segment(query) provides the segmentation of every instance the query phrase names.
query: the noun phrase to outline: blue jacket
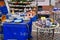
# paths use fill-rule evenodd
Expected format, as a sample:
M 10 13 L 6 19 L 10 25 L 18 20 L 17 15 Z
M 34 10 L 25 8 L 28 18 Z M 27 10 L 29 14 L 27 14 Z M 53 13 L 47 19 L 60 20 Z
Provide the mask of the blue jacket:
M 0 6 L 0 10 L 4 16 L 5 15 L 9 12 L 8 11 L 7 8 L 4 4 L 4 6 Z

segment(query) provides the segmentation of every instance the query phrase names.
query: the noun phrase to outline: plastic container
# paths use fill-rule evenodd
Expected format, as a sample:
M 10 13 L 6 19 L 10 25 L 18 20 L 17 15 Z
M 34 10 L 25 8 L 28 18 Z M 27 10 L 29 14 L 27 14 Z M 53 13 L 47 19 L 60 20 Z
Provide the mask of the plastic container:
M 3 23 L 3 30 L 4 36 L 4 40 L 12 39 L 21 40 L 27 40 L 28 38 L 28 28 L 26 24 L 14 24 L 10 23 L 9 25 L 9 23 L 5 23 L 4 25 Z

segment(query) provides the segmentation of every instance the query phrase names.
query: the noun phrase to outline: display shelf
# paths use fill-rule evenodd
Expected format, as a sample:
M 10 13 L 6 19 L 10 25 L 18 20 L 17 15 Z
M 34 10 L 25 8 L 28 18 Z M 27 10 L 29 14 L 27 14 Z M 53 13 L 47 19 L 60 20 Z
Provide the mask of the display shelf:
M 13 9 L 16 10 L 23 10 L 21 9 Z M 11 11 L 13 8 L 10 8 Z
M 10 4 L 14 4 L 17 5 L 15 4 L 24 5 L 28 5 L 32 3 L 30 2 L 7 2 Z
M 20 11 L 25 9 L 13 9 L 16 11 Z M 12 10 L 11 8 L 10 10 Z M 27 8 L 26 10 L 28 10 Z
M 49 14 L 39 14 L 42 15 L 51 15 Z
M 28 8 L 33 8 L 31 7 L 19 7 L 13 6 L 15 7 L 9 7 L 12 8 L 17 8 L 21 9 Z
M 23 7 L 25 8 L 30 7 L 34 7 L 32 6 L 28 6 L 16 5 L 8 5 L 11 7 Z
M 15 13 L 16 12 L 24 12 L 26 9 L 26 11 L 30 9 L 33 9 L 31 8 L 35 6 L 30 5 L 33 3 L 31 2 L 15 2 L 7 1 L 8 3 L 8 7 L 9 5 L 10 12 L 12 12 L 12 7 Z
M 38 14 L 43 15 L 50 15 L 50 12 L 44 11 L 42 14 L 42 11 L 38 11 Z
M 19 12 L 24 12 L 24 10 L 14 10 L 14 13 Z M 10 10 L 11 12 L 13 11 L 11 10 Z

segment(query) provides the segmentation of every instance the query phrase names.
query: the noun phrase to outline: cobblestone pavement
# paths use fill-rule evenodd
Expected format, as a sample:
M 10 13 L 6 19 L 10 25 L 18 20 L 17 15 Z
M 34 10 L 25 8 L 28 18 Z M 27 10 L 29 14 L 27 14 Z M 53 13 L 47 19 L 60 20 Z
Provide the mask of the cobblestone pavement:
M 55 33 L 54 38 L 53 40 L 60 40 L 60 34 L 57 33 Z M 32 40 L 37 40 L 37 35 L 36 35 L 36 32 L 33 32 L 32 35 L 33 36 Z M 46 40 L 52 40 L 52 39 L 46 39 Z M 41 40 L 40 38 L 38 38 L 39 40 Z M 43 40 L 45 40 L 44 38 Z M 40 37 L 40 36 L 39 36 Z
M 57 33 L 55 33 L 53 40 L 60 40 L 60 34 Z M 37 33 L 36 32 L 32 32 L 32 39 L 31 40 L 37 40 Z M 47 39 L 47 37 L 45 37 L 46 39 L 44 39 L 42 38 L 43 40 L 52 40 L 51 37 L 49 39 Z M 42 40 L 40 39 L 40 35 L 38 36 L 39 38 L 38 38 L 39 40 Z M 2 37 L 0 37 L 0 40 L 2 40 Z M 49 36 L 48 37 L 49 37 Z

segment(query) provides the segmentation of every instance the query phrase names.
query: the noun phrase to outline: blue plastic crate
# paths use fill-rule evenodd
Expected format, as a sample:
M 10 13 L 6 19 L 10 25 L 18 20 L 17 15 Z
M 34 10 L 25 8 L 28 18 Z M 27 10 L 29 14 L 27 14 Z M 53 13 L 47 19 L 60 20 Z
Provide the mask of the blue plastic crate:
M 26 24 L 4 24 L 3 27 L 4 39 L 5 40 L 10 39 L 14 39 L 23 40 L 27 40 L 28 38 L 28 28 Z

